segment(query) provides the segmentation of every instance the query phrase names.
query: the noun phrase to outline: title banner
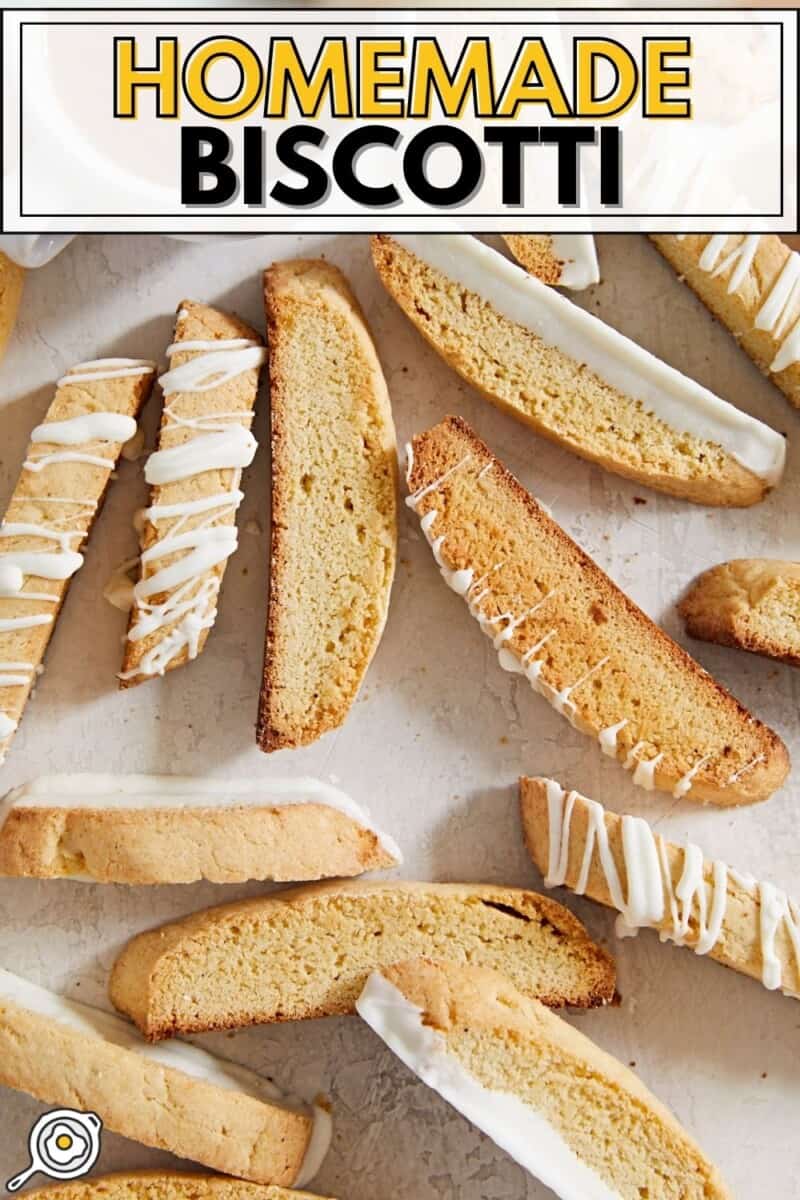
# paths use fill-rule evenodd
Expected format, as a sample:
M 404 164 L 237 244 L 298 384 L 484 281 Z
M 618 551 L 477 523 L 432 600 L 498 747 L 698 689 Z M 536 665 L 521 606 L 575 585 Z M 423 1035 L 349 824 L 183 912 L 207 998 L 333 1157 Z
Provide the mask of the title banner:
M 480 230 L 643 230 L 784 231 L 797 229 L 798 15 L 789 11 L 656 11 L 481 13 L 401 10 L 320 12 L 280 10 L 257 12 L 7 12 L 4 17 L 4 230 L 13 232 L 81 229 L 267 231 L 321 227 L 331 230 Z

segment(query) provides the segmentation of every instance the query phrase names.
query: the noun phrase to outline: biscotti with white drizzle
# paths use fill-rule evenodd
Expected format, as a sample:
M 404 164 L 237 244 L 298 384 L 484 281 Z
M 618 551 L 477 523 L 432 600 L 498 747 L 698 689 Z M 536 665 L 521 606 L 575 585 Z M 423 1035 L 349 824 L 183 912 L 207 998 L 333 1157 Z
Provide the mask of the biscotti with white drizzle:
M 618 930 L 623 936 L 644 927 L 657 930 L 661 938 L 689 948 L 760 982 L 766 987 L 800 998 L 800 905 L 772 885 L 729 868 L 723 861 L 705 859 L 700 848 L 690 842 L 682 847 L 667 841 L 642 819 L 627 815 L 620 817 L 574 791 L 567 792 L 554 779 L 524 778 L 520 780 L 521 815 L 527 848 L 549 887 L 563 886 L 619 911 Z
M 97 1176 L 25 1191 L 25 1196 L 30 1200 L 323 1200 L 309 1193 L 296 1191 L 270 1185 L 263 1185 L 229 1177 L 188 1172 L 149 1170 L 138 1170 Z
M 404 1064 L 562 1200 L 732 1200 L 720 1174 L 678 1122 L 631 1071 L 534 999 L 524 996 L 501 974 L 472 965 L 417 960 L 400 963 L 373 973 L 359 998 L 356 1010 Z
M 796 407 L 800 407 L 800 253 L 793 251 L 778 236 L 769 234 L 652 234 L 651 238 L 661 253 L 709 309 L 731 332 L 740 346 Z
M 763 725 L 647 617 L 564 532 L 460 418 L 450 418 L 415 439 L 409 449 L 407 503 L 417 515 L 446 583 L 462 596 L 486 636 L 492 638 L 502 669 L 521 675 L 576 727 L 598 740 L 603 750 L 633 772 L 634 783 L 722 806 L 765 800 L 785 779 L 789 766 L 786 748 L 775 733 Z
M 424 955 L 480 963 L 505 971 L 521 989 L 551 1005 L 597 1006 L 612 1001 L 616 992 L 613 962 L 569 911 L 536 893 L 493 885 L 414 883 L 322 883 L 212 908 L 133 938 L 117 960 L 110 981 L 111 1000 L 152 1041 L 174 1034 L 349 1013 L 370 971 L 400 958 Z
M 0 528 L 0 763 L 4 759 L 37 678 L 71 580 L 83 563 L 82 553 L 125 442 L 136 434 L 137 418 L 152 389 L 156 364 L 145 360 L 114 358 L 79 363 L 58 381 L 56 393 L 42 423 L 34 427 L 24 462 Z
M 250 430 L 261 368 L 266 356 L 261 338 L 239 318 L 187 299 L 178 310 L 172 343 L 168 349 L 169 370 L 159 378 L 165 401 L 157 449 L 146 462 L 145 479 L 151 485 L 150 502 L 143 515 L 139 577 L 135 587 L 120 682 L 122 687 L 134 686 L 186 663 L 201 654 L 216 618 L 219 593 L 228 560 L 237 548 L 236 512 L 244 496 L 240 488 L 242 470 L 252 462 L 257 444 Z
M 594 239 L 592 234 L 517 234 L 502 236 L 518 263 L 544 283 L 574 290 L 582 290 L 600 281 L 600 276 Z
M 164 1149 L 217 1170 L 257 1182 L 289 1186 L 307 1183 L 319 1167 L 327 1145 L 330 1119 L 326 1112 L 292 1104 L 267 1080 L 252 1071 L 187 1044 L 175 1043 L 163 1048 L 146 1047 L 131 1025 L 114 1015 L 56 994 L 0 969 L 0 1084 L 29 1093 L 45 1103 L 95 1112 L 108 1129 L 152 1147 Z
M 794 666 L 800 666 L 800 563 L 765 559 L 740 559 L 719 564 L 706 571 L 696 580 L 678 606 L 688 634 L 692 637 L 741 649 L 780 660 Z
M 4 355 L 7 343 L 15 325 L 23 288 L 25 276 L 25 270 L 0 250 L 0 361 Z
M 402 855 L 392 839 L 373 826 L 366 812 L 338 788 L 313 778 L 240 780 L 164 776 L 78 774 L 42 777 L 15 789 L 0 801 L 0 875 L 35 878 L 70 878 L 133 885 L 192 883 L 202 879 L 221 884 L 257 880 L 291 882 L 350 876 L 397 865 Z
M 703 388 L 470 235 L 379 235 L 373 238 L 373 259 L 383 284 L 422 334 L 458 373 L 494 404 L 560 445 L 614 472 L 673 495 L 704 504 L 742 506 L 758 502 L 781 478 L 786 448 L 781 435 Z
M 272 424 L 272 485 L 270 591 L 263 683 L 258 716 L 258 743 L 265 752 L 305 745 L 344 723 L 381 638 L 387 616 L 396 556 L 396 441 L 388 392 L 366 320 L 342 273 L 324 261 L 302 260 L 274 264 L 265 274 L 265 302 L 268 328 L 270 393 Z

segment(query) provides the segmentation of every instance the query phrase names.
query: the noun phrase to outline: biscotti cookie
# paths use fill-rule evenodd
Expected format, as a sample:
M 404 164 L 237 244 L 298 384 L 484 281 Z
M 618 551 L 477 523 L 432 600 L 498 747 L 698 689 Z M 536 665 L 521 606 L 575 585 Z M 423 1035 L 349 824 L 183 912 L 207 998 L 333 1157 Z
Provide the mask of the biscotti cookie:
M 800 563 L 762 559 L 742 559 L 722 563 L 706 571 L 695 582 L 678 606 L 689 636 L 738 648 L 781 660 L 795 666 L 800 666 Z
M 357 996 L 370 970 L 399 958 L 426 954 L 481 963 L 504 970 L 522 990 L 552 1005 L 596 1006 L 614 999 L 615 975 L 612 961 L 568 911 L 536 893 L 488 885 L 418 883 L 314 885 L 209 909 L 134 938 L 118 958 L 111 977 L 110 996 L 116 1007 L 133 1019 L 149 1040 L 186 1032 L 242 1026 L 246 1024 L 352 1013 Z
M 98 1176 L 26 1191 L 26 1200 L 322 1200 L 310 1194 L 223 1176 L 204 1175 L 192 1172 L 140 1170 Z
M 164 407 L 157 450 L 147 460 L 144 477 L 151 487 L 150 502 L 143 515 L 139 580 L 136 584 L 120 680 L 123 687 L 136 685 L 186 663 L 201 653 L 216 618 L 219 593 L 228 559 L 237 549 L 236 512 L 244 496 L 240 489 L 242 469 L 252 463 L 257 443 L 250 431 L 260 372 L 267 353 L 259 336 L 239 318 L 187 299 L 178 310 L 173 341 L 167 351 L 171 368 L 160 378 Z
M 76 878 L 108 883 L 134 884 L 189 883 L 204 879 L 217 883 L 268 880 L 282 882 L 349 876 L 396 865 L 402 858 L 393 840 L 373 827 L 366 812 L 339 789 L 315 779 L 226 780 L 183 777 L 88 775 L 45 776 L 16 789 L 0 802 L 0 875 L 42 878 Z
M 633 604 L 518 483 L 460 418 L 451 418 L 413 440 L 408 459 L 409 505 L 417 515 L 446 583 L 463 597 L 484 634 L 492 639 L 502 669 L 521 675 L 577 728 L 597 739 L 603 751 L 621 762 L 639 785 L 723 806 L 764 800 L 785 780 L 789 759 L 781 739 L 752 716 Z
M 573 791 L 567 793 L 555 780 L 522 778 L 520 782 L 521 811 L 526 844 L 548 887 L 564 886 L 619 911 L 618 931 L 623 935 L 644 927 L 656 929 L 662 939 L 690 948 L 764 984 L 766 988 L 800 997 L 800 905 L 770 884 L 733 870 L 720 861 L 704 859 L 701 849 L 690 842 L 681 847 L 667 841 L 640 818 L 606 812 L 601 805 Z
M 42 424 L 33 428 L 26 458 L 0 528 L 0 763 L 4 758 L 31 693 L 71 579 L 83 563 L 82 552 L 125 442 L 137 432 L 136 419 L 152 388 L 156 364 L 148 361 L 116 358 L 79 363 L 58 381 L 56 393 Z
M 14 328 L 24 283 L 25 273 L 24 269 L 0 251 L 0 359 L 2 359 L 9 338 Z
M 373 237 L 373 256 L 381 281 L 418 329 L 453 368 L 492 402 L 560 445 L 614 472 L 663 491 L 704 504 L 743 506 L 758 502 L 781 478 L 786 448 L 781 435 L 712 394 L 473 237 L 436 234 Z
M 651 238 L 664 257 L 711 311 L 733 334 L 738 343 L 795 406 L 800 407 L 800 253 L 793 251 L 775 234 L 652 234 Z
M 0 969 L 0 1084 L 26 1092 L 46 1103 L 96 1112 L 107 1128 L 149 1146 L 164 1149 L 217 1170 L 260 1183 L 302 1186 L 314 1176 L 326 1151 L 330 1133 L 330 1117 L 321 1110 L 290 1105 L 270 1082 L 249 1070 L 182 1042 L 159 1048 L 147 1047 L 128 1023 L 110 1014 L 60 996 Z
M 373 973 L 357 1002 L 358 1013 L 405 1065 L 563 1200 L 731 1200 L 719 1173 L 667 1109 L 643 1085 L 633 1073 L 545 1007 L 522 994 L 501 974 L 474 966 L 418 960 L 398 964 Z
M 265 752 L 304 745 L 343 723 L 356 696 L 385 626 L 396 559 L 396 443 L 388 391 L 363 313 L 340 271 L 324 261 L 279 262 L 265 272 L 272 434 L 272 483 L 270 589 L 263 686 L 259 709 L 257 742 Z
M 599 281 L 600 277 L 594 238 L 591 234 L 519 234 L 502 236 L 514 256 L 528 272 L 547 284 L 560 286 L 573 290 L 582 290 Z

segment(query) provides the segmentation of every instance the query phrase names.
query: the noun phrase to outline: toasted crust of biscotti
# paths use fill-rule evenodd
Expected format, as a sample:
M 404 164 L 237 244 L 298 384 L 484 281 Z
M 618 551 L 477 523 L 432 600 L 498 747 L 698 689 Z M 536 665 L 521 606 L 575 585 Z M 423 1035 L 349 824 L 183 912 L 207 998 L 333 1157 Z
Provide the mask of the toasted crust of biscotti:
M 693 637 L 741 649 L 780 660 L 794 666 L 800 666 L 800 564 L 778 560 L 756 559 L 740 559 L 719 564 L 705 572 L 696 580 L 678 606 L 688 634 Z
M 0 361 L 4 355 L 7 343 L 15 325 L 23 288 L 25 273 L 24 269 L 7 257 L 4 253 L 0 252 Z
M 559 285 L 564 263 L 555 255 L 550 234 L 526 234 L 524 235 L 503 235 L 503 239 L 519 263 L 543 282 L 552 285 Z
M 138 885 L 193 883 L 202 879 L 221 884 L 259 880 L 290 882 L 356 875 L 397 865 L 376 834 L 336 808 L 315 803 L 256 807 L 252 806 L 118 809 L 47 807 L 25 807 L 24 802 L 10 810 L 0 826 L 0 876 L 47 878 L 77 876 L 99 882 Z
M 717 940 L 707 952 L 712 959 L 750 978 L 762 981 L 764 969 L 761 884 L 728 869 L 725 882 L 726 907 Z M 522 778 L 520 782 L 520 803 L 524 837 L 531 857 L 544 876 L 548 873 L 551 831 L 546 779 Z M 566 854 L 565 886 L 574 890 L 582 873 L 589 828 L 590 801 L 573 791 Z M 780 964 L 781 988 L 796 997 L 800 992 L 800 970 L 791 935 L 785 922 L 779 922 L 775 932 L 775 953 Z M 605 810 L 603 816 L 609 846 L 625 896 L 629 890 L 623 843 L 623 818 Z M 595 845 L 583 894 L 611 908 L 615 907 L 608 881 Z M 666 841 L 655 834 L 669 868 L 673 896 L 677 892 L 686 862 L 685 848 Z M 714 910 L 714 861 L 703 859 L 705 921 Z M 661 862 L 664 918 L 652 927 L 673 938 L 672 905 Z M 697 949 L 699 935 L 699 895 L 692 896 L 692 918 L 680 944 Z
M 25 1195 L 32 1200 L 321 1200 L 308 1193 L 221 1176 L 207 1175 L 191 1172 L 139 1170 L 108 1174 L 26 1191 Z
M 608 751 L 635 772 L 633 781 L 720 805 L 743 804 L 765 799 L 785 780 L 789 757 L 778 735 L 756 720 L 680 647 L 658 628 L 559 527 L 460 418 L 450 418 L 413 440 L 408 484 L 415 510 L 445 569 L 477 583 L 462 591 L 486 634 L 498 639 L 505 668 L 519 671 L 524 662 L 539 675 L 528 679 L 575 725 L 596 738 L 618 730 Z
M 228 1028 L 256 1023 L 351 1013 L 368 973 L 381 964 L 424 952 L 500 966 L 524 989 L 553 1005 L 596 1006 L 613 1000 L 615 992 L 614 964 L 569 911 L 536 893 L 488 885 L 413 883 L 319 884 L 213 908 L 133 938 L 117 960 L 110 981 L 110 999 L 152 1041 L 180 1032 Z
M 519 234 L 515 235 L 503 235 L 503 239 L 518 262 L 529 272 L 546 284 L 582 290 L 599 281 L 596 253 L 592 235 L 562 235 L 561 239 L 550 234 Z
M 768 330 L 756 328 L 756 317 L 793 251 L 776 235 L 767 234 L 761 235 L 753 261 L 741 283 L 734 292 L 727 291 L 736 267 L 735 261 L 717 275 L 699 266 L 702 254 L 712 235 L 704 234 L 651 234 L 651 239 L 679 276 L 698 296 L 718 320 L 728 328 L 738 343 L 762 371 L 781 389 L 794 406 L 800 407 L 800 361 L 778 372 L 771 372 L 770 367 L 779 350 L 784 337 L 800 318 L 800 298 L 796 298 L 781 336 L 777 337 Z M 721 264 L 745 235 L 730 235 L 719 257 Z
M 507 319 L 482 298 L 428 265 L 386 234 L 372 238 L 373 262 L 385 287 L 433 348 L 489 401 L 552 441 L 608 470 L 658 490 L 699 503 L 726 506 L 749 506 L 763 499 L 770 486 L 716 444 L 676 430 L 642 407 L 641 402 L 622 392 L 524 326 Z
M 82 1032 L 0 997 L 0 1084 L 27 1092 L 45 1103 L 96 1112 L 107 1128 L 140 1142 L 198 1162 L 207 1167 L 258 1182 L 291 1186 L 299 1176 L 311 1135 L 312 1122 L 308 1116 L 240 1092 L 203 1081 L 97 1036 Z
M 260 699 L 257 741 L 266 752 L 308 744 L 344 722 L 381 638 L 387 616 L 396 555 L 396 443 L 388 391 L 364 316 L 342 273 L 322 260 L 277 263 L 265 272 L 265 301 L 268 330 L 272 449 L 272 487 L 270 589 L 263 686 Z
M 382 976 L 421 1012 L 422 1024 L 440 1035 L 445 1053 L 489 1091 L 513 1095 L 543 1118 L 567 1144 L 570 1150 L 615 1193 L 626 1200 L 647 1196 L 654 1200 L 732 1200 L 721 1176 L 677 1120 L 627 1068 L 537 1001 L 523 995 L 499 973 L 470 965 L 417 960 L 383 969 Z
M 158 450 L 168 450 L 203 435 L 204 430 L 176 422 L 170 414 L 175 413 L 182 420 L 197 420 L 219 414 L 219 426 L 238 424 L 249 429 L 257 396 L 260 368 L 255 366 L 214 387 L 203 391 L 173 393 L 166 397 L 158 441 Z M 219 341 L 243 338 L 262 345 L 261 337 L 239 317 L 189 299 L 179 304 L 172 342 Z M 155 676 L 144 668 L 158 646 L 167 646 L 182 623 L 181 616 L 134 640 L 129 635 L 143 615 L 142 606 L 134 602 L 119 681 L 121 688 L 136 686 Z M 149 504 L 166 506 L 202 500 L 230 491 L 235 485 L 236 469 L 214 469 L 151 488 Z M 212 621 L 198 630 L 194 649 L 183 643 L 158 669 L 157 674 L 178 668 L 203 651 L 210 632 L 228 559 L 224 560 L 195 579 L 191 586 L 182 585 L 183 598 L 189 600 L 215 581 L 197 616 Z M 140 538 L 142 552 L 150 549 L 178 525 L 184 534 L 201 525 L 217 527 L 236 525 L 236 512 L 229 507 L 217 509 L 212 520 L 207 513 L 145 520 Z M 140 562 L 139 577 L 141 581 L 176 562 L 186 551 L 177 551 L 147 563 Z M 179 351 L 170 358 L 170 368 L 175 369 L 205 351 Z M 168 592 L 150 597 L 149 603 L 161 604 L 167 598 Z
M 69 549 L 79 552 L 85 547 L 112 476 L 112 467 L 62 459 L 32 471 L 22 467 L 3 521 L 76 534 L 69 538 Z M 50 623 L 0 632 L 0 663 L 12 666 L 0 668 L 0 674 L 16 676 L 15 665 L 21 664 L 28 681 L 4 687 L 0 680 L 0 713 L 19 725 L 69 589 L 70 579 L 58 580 L 26 576 L 22 594 L 53 595 L 53 600 L 24 600 L 16 596 L 0 596 L 0 618 L 14 619 L 52 615 Z M 70 383 L 67 376 L 61 381 L 42 423 L 63 422 L 89 414 L 112 413 L 136 419 L 151 393 L 156 365 L 150 363 L 148 369 L 137 375 Z M 97 440 L 70 446 L 39 442 L 29 444 L 25 462 L 66 453 L 83 454 L 117 464 L 123 444 Z M 2 539 L 2 551 L 50 551 L 58 546 L 54 538 L 48 542 L 32 532 Z M 15 730 L 6 737 L 0 736 L 0 763 L 5 758 Z M 82 376 L 87 372 L 73 369 L 71 373 Z

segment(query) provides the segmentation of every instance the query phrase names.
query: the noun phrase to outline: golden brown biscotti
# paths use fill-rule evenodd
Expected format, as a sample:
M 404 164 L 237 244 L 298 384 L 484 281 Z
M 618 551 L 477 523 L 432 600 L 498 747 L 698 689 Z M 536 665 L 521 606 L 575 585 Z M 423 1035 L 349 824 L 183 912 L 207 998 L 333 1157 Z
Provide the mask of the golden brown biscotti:
M 800 407 L 800 253 L 792 250 L 777 235 L 713 234 L 652 234 L 651 238 L 661 253 L 709 309 L 731 332 L 740 346 L 796 407 Z
M 446 582 L 463 597 L 484 633 L 493 640 L 503 670 L 523 675 L 574 726 L 598 740 L 603 750 L 632 772 L 634 783 L 704 802 L 733 806 L 765 799 L 785 780 L 789 765 L 786 749 L 776 734 L 754 718 L 637 607 L 571 539 L 493 455 L 463 420 L 450 418 L 415 439 L 409 449 L 408 502 L 418 516 Z
M 139 1170 L 97 1176 L 26 1191 L 27 1200 L 321 1200 L 310 1194 L 223 1176 L 207 1175 L 191 1172 Z
M 526 845 L 547 886 L 564 886 L 619 911 L 622 932 L 647 926 L 658 931 L 661 938 L 689 948 L 762 983 L 771 990 L 780 989 L 795 997 L 800 996 L 800 906 L 773 886 L 733 870 L 718 860 L 704 859 L 701 849 L 690 843 L 682 847 L 667 841 L 640 818 L 618 816 L 574 791 L 566 792 L 555 780 L 521 778 L 520 785 L 521 812 Z
M 678 606 L 688 634 L 693 637 L 749 651 L 800 666 L 800 563 L 762 559 L 740 559 L 719 564 L 703 573 L 695 582 Z
M 344 722 L 381 638 L 387 616 L 396 555 L 396 442 L 388 391 L 364 316 L 342 273 L 324 261 L 300 260 L 275 264 L 265 272 L 265 301 L 268 330 L 272 449 L 272 486 L 270 588 L 263 685 L 258 715 L 258 744 L 266 752 L 308 744 Z
M 529 272 L 545 283 L 564 287 L 574 290 L 582 290 L 600 281 L 599 269 L 593 234 L 517 234 L 502 236 L 516 260 Z
M 698 385 L 472 236 L 436 234 L 373 237 L 373 259 L 384 286 L 436 351 L 489 401 L 563 447 L 618 474 L 691 501 L 712 505 L 745 506 L 758 502 L 781 477 L 785 455 L 784 437 Z
M 401 856 L 392 839 L 374 828 L 365 811 L 338 789 L 314 779 L 244 781 L 182 777 L 79 775 L 41 777 L 12 791 L 0 804 L 0 875 L 39 878 L 69 877 L 132 885 L 189 883 L 204 879 L 217 883 L 265 880 L 284 882 L 350 876 L 397 865 Z
M 55 396 L 42 423 L 33 429 L 26 457 L 0 528 L 0 763 L 5 757 L 36 680 L 71 579 L 83 562 L 82 553 L 124 444 L 136 431 L 136 419 L 152 388 L 156 364 L 147 361 L 115 358 L 77 364 L 58 382 Z
M 157 1050 L 146 1046 L 130 1025 L 113 1015 L 61 997 L 5 971 L 0 971 L 0 1084 L 27 1092 L 45 1103 L 95 1112 L 109 1129 L 140 1142 L 198 1162 L 207 1167 L 257 1182 L 288 1186 L 309 1181 L 311 1168 L 318 1166 L 317 1139 L 312 1138 L 315 1120 L 306 1109 L 287 1107 L 272 1084 L 251 1071 L 181 1042 Z
M 538 1002 L 523 995 L 501 974 L 475 966 L 419 960 L 400 963 L 373 974 L 358 1001 L 358 1013 L 412 1071 L 560 1197 L 608 1200 L 732 1200 L 719 1173 L 676 1119 L 644 1086 L 632 1072 Z
M 147 1038 L 155 1040 L 175 1033 L 235 1027 L 256 1023 L 353 1013 L 355 1000 L 369 972 L 380 965 L 424 953 L 494 966 L 505 971 L 525 991 L 552 1005 L 597 1006 L 613 1000 L 615 992 L 614 964 L 569 911 L 536 893 L 490 885 L 415 883 L 347 883 L 314 885 L 209 909 L 133 938 L 117 960 L 111 976 L 110 996 L 117 1008 L 132 1018 Z
M 25 270 L 2 252 L 0 252 L 0 360 L 4 355 L 7 343 L 15 325 L 23 288 L 25 275 Z
M 228 560 L 237 548 L 236 510 L 244 497 L 240 489 L 242 469 L 251 463 L 257 444 L 250 430 L 265 351 L 261 337 L 237 317 L 187 299 L 178 308 L 172 345 L 168 348 L 169 370 L 159 378 L 165 401 L 157 448 L 145 465 L 145 478 L 151 487 L 149 507 L 144 511 L 139 577 L 135 589 L 120 680 L 122 687 L 134 686 L 187 663 L 201 653 L 216 619 L 218 598 Z

